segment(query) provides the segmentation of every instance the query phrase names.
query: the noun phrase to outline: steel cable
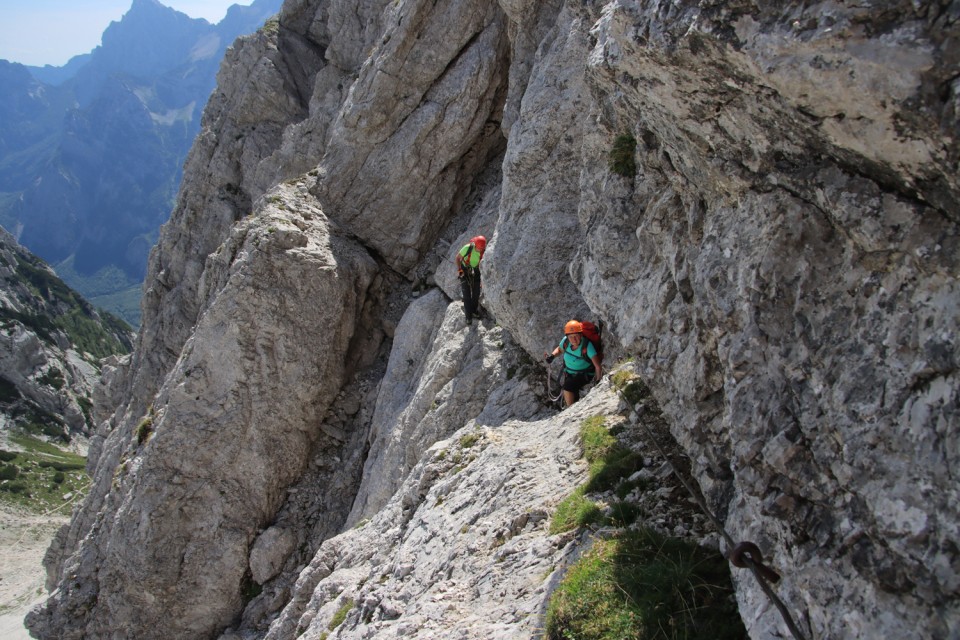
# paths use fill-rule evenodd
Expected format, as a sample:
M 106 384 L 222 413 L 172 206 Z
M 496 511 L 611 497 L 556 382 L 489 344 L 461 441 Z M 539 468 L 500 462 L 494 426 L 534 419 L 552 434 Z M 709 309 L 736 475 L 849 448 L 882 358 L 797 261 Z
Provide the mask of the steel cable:
M 807 640 L 799 628 L 786 605 L 772 589 L 769 582 L 778 582 L 780 577 L 773 569 L 764 565 L 758 548 L 754 543 L 748 542 L 735 543 L 720 521 L 707 506 L 705 500 L 699 491 L 694 489 L 680 473 L 670 456 L 661 446 L 651 428 L 639 418 L 639 412 L 620 389 L 611 384 L 624 402 L 633 409 L 637 423 L 641 424 L 659 452 L 670 465 L 672 472 L 689 493 L 724 539 L 728 546 L 727 559 L 735 566 L 749 568 L 764 592 L 777 608 L 789 630 L 796 640 Z

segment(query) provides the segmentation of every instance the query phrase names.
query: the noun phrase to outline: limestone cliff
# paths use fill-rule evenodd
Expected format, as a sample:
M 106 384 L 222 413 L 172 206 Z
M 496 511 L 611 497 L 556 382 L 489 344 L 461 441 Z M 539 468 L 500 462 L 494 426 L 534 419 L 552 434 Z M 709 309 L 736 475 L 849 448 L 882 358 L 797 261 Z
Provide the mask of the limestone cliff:
M 85 450 L 85 444 L 98 422 L 92 411 L 92 394 L 101 372 L 101 365 L 127 353 L 132 346 L 133 332 L 125 323 L 110 315 L 96 310 L 62 282 L 47 265 L 16 242 L 7 231 L 0 229 L 0 440 L 6 442 L 11 432 L 25 432 Z
M 151 256 L 140 336 L 130 365 L 105 380 L 94 489 L 48 555 L 52 597 L 27 620 L 40 638 L 321 638 L 346 599 L 356 604 L 332 637 L 533 638 L 556 569 L 583 541 L 548 534 L 544 519 L 583 476 L 574 424 L 591 413 L 630 414 L 603 382 L 576 408 L 554 416 L 536 397 L 542 382 L 533 358 L 555 342 L 565 319 L 582 315 L 605 320 L 609 362 L 631 355 L 706 497 L 733 537 L 759 543 L 784 577 L 777 589 L 809 638 L 950 638 L 960 634 L 957 463 L 958 172 L 957 111 L 960 4 L 889 2 L 880 7 L 826 2 L 772 5 L 747 1 L 287 0 L 278 21 L 229 51 L 188 162 L 176 208 Z M 450 257 L 475 232 L 491 238 L 484 262 L 486 323 L 464 326 Z M 741 613 L 752 638 L 784 637 L 783 623 L 751 577 L 735 572 Z

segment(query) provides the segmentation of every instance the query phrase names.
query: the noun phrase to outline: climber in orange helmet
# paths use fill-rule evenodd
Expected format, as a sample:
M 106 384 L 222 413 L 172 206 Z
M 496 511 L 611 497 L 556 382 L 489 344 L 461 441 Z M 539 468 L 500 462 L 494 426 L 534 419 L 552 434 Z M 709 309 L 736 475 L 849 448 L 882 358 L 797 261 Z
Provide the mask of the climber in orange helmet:
M 602 375 L 602 364 L 600 354 L 592 341 L 584 337 L 584 324 L 577 320 L 569 320 L 564 327 L 564 337 L 556 348 L 549 354 L 544 354 L 548 363 L 553 361 L 556 356 L 562 353 L 564 357 L 564 376 L 562 387 L 565 404 L 569 406 L 579 400 L 580 390 L 592 381 L 599 380 Z

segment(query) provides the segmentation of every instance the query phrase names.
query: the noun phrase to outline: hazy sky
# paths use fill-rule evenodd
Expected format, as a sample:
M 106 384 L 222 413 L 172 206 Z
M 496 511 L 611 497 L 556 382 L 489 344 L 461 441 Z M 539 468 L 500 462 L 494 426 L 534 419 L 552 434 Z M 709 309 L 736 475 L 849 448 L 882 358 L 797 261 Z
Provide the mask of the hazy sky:
M 62 67 L 72 56 L 89 52 L 100 44 L 101 35 L 111 21 L 118 21 L 132 5 L 132 0 L 0 0 L 0 59 L 36 66 L 49 64 Z M 253 0 L 159 0 L 164 4 L 195 18 L 204 18 L 216 24 L 225 16 L 227 8 L 234 4 L 249 6 Z

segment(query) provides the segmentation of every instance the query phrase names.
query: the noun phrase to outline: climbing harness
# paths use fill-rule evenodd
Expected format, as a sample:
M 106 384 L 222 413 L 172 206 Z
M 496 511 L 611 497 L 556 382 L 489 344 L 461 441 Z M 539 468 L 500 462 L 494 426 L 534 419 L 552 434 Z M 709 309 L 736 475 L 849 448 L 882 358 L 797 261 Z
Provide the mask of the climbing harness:
M 806 640 L 784 603 L 771 588 L 770 583 L 780 581 L 780 575 L 774 570 L 763 563 L 763 558 L 757 545 L 748 541 L 735 543 L 720 521 L 707 506 L 705 500 L 699 491 L 694 490 L 678 470 L 671 458 L 658 442 L 655 435 L 648 425 L 638 419 L 636 422 L 641 424 L 658 451 L 670 465 L 672 472 L 689 493 L 727 543 L 728 550 L 726 557 L 735 567 L 749 568 L 763 591 L 777 608 L 791 633 L 796 640 Z M 633 404 L 627 399 L 622 390 L 614 387 L 622 399 L 632 408 Z

